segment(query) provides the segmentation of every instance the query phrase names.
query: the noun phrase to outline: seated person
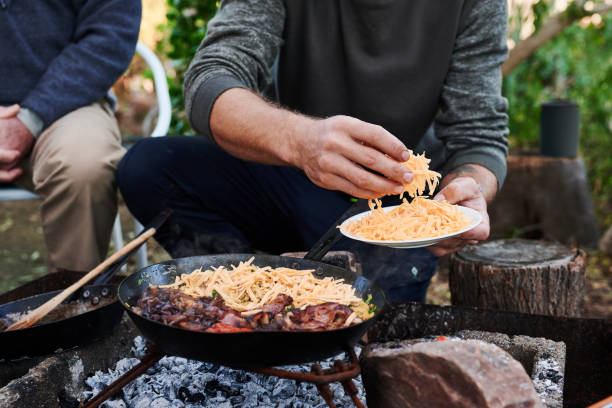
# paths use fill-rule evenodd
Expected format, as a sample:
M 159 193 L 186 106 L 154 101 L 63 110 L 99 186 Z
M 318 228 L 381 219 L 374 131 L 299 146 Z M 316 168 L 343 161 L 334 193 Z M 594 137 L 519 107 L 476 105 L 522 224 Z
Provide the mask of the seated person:
M 3 84 L 0 88 L 0 183 L 12 183 L 37 193 L 42 199 L 41 216 L 51 269 L 86 271 L 98 264 L 106 256 L 117 205 L 115 169 L 124 152 L 109 89 L 127 67 L 133 55 L 139 32 L 141 6 L 138 0 L 111 0 L 40 2 L 34 6 L 28 2 L 7 0 L 0 5 L 0 72 Z
M 444 173 L 438 198 L 478 210 L 485 220 L 475 229 L 426 249 L 391 249 L 343 239 L 335 249 L 349 249 L 357 254 L 365 275 L 376 280 L 390 299 L 423 301 L 439 256 L 488 237 L 489 223 L 486 208 L 505 178 L 507 150 L 506 101 L 501 96 L 501 64 L 506 56 L 506 4 L 504 0 L 475 0 L 463 2 L 401 1 L 233 1 L 223 2 L 191 64 L 184 87 L 188 115 L 194 129 L 207 138 L 172 137 L 143 140 L 126 154 L 118 169 L 119 187 L 130 209 L 142 223 L 150 220 L 163 208 L 174 208 L 174 214 L 155 236 L 173 256 L 260 250 L 273 253 L 308 249 L 350 205 L 351 197 L 371 198 L 398 193 L 413 175 L 397 162 L 407 160 L 408 148 L 437 158 L 434 165 Z M 435 137 L 427 129 L 435 121 Z

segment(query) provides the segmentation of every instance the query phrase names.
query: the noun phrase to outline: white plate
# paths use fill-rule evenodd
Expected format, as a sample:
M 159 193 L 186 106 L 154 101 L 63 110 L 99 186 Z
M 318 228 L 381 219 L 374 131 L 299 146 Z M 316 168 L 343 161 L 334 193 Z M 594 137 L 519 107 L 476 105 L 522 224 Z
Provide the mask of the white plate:
M 396 248 L 413 248 L 426 247 L 434 244 L 438 242 L 463 233 L 476 227 L 482 220 L 480 213 L 470 208 L 458 206 L 461 211 L 466 215 L 471 222 L 469 226 L 456 232 L 431 238 L 400 241 L 392 241 L 374 240 L 357 237 L 347 232 L 342 228 L 340 228 L 341 233 L 347 237 L 356 240 L 366 243 Z M 370 214 L 372 211 L 367 211 L 349 218 L 342 223 L 340 227 L 343 227 L 350 222 L 360 219 Z M 383 207 L 383 211 L 389 211 L 399 206 Z

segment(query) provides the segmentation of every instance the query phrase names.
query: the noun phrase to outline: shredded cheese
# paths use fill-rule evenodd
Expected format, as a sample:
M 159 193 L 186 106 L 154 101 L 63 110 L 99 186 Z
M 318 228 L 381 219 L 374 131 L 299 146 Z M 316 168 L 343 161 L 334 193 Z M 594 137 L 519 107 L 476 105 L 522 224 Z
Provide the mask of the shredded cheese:
M 409 169 L 414 175 L 412 182 L 403 185 L 405 194 L 406 193 L 411 197 L 421 196 L 424 192 L 426 187 L 429 187 L 429 192 L 432 193 L 435 189 L 441 176 L 439 173 L 429 169 L 430 159 L 426 158 L 424 153 L 419 155 L 410 151 L 410 158 L 401 164 Z M 403 193 L 399 196 L 403 198 Z
M 375 200 L 375 204 L 370 201 L 371 213 L 356 221 L 350 222 L 342 228 L 354 236 L 372 240 L 389 241 L 402 241 L 431 238 L 456 232 L 470 225 L 470 220 L 462 213 L 458 207 L 447 203 L 431 200 L 419 195 L 411 203 L 404 199 L 401 205 L 389 211 L 385 210 L 379 200 Z
M 430 194 L 434 191 L 438 184 L 441 175 L 429 169 L 429 161 L 424 154 L 416 155 L 411 152 L 410 158 L 402 164 L 412 172 L 414 177 L 412 182 L 404 185 L 404 191 L 399 198 L 403 198 L 404 192 L 414 199 L 410 203 L 404 198 L 402 204 L 395 208 L 388 211 L 383 208 L 380 200 L 368 200 L 371 212 L 358 220 L 350 222 L 342 226 L 344 230 L 357 237 L 371 240 L 388 241 L 403 241 L 432 238 L 460 231 L 470 225 L 470 221 L 466 215 L 461 212 L 458 206 L 443 202 L 437 202 L 422 196 L 427 186 Z

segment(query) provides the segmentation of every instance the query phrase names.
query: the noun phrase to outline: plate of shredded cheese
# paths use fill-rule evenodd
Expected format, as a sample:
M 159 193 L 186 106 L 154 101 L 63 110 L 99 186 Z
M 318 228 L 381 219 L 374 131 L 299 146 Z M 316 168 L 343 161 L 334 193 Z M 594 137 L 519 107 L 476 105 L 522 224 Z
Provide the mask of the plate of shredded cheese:
M 441 174 L 429 169 L 429 161 L 424 154 L 416 154 L 412 153 L 408 161 L 401 163 L 413 173 L 414 177 L 412 182 L 404 185 L 404 190 L 400 196 L 403 200 L 402 204 L 383 208 L 380 199 L 369 200 L 370 211 L 363 212 L 348 219 L 339 226 L 341 233 L 349 238 L 372 244 L 398 248 L 410 248 L 425 247 L 454 236 L 459 235 L 477 226 L 482 220 L 480 213 L 470 208 L 433 200 L 423 195 L 427 190 L 431 195 L 438 184 Z M 403 197 L 404 193 L 413 199 L 409 201 Z
M 482 220 L 480 213 L 470 208 L 427 199 L 423 197 L 417 197 L 410 203 L 406 201 L 399 205 L 388 207 L 379 207 L 356 215 L 348 219 L 339 226 L 341 233 L 349 238 L 367 243 L 397 248 L 414 248 L 430 246 L 440 241 L 459 235 L 476 227 Z

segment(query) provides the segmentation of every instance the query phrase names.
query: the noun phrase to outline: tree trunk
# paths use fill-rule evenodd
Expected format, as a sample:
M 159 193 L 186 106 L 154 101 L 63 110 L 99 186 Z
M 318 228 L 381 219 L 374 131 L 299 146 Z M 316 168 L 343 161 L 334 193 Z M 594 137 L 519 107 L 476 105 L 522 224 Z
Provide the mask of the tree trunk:
M 449 278 L 452 304 L 466 306 L 556 316 L 581 316 L 585 286 L 586 254 L 581 250 L 571 249 L 559 244 L 532 240 L 511 239 L 494 241 L 467 247 L 451 256 L 449 268 L 450 273 Z
M 548 240 L 562 243 L 566 245 L 593 248 L 597 247 L 599 233 L 596 219 L 592 205 L 590 191 L 582 158 L 555 158 L 536 155 L 509 155 L 508 160 L 508 174 L 502 189 L 488 209 L 491 222 L 491 240 L 511 237 Z

